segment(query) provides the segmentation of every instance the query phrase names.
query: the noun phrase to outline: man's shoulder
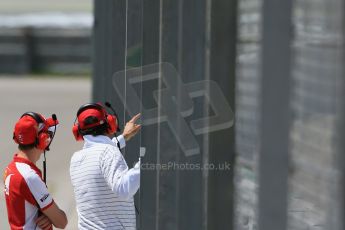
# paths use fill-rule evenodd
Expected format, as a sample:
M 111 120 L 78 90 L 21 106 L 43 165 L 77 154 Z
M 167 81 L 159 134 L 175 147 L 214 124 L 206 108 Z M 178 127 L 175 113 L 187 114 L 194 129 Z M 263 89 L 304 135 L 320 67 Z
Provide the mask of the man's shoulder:
M 24 163 L 18 162 L 15 163 L 16 169 L 17 169 L 19 173 L 18 178 L 21 177 L 27 182 L 38 181 L 42 181 L 42 178 L 38 175 L 36 171 L 30 167 L 30 165 Z
M 35 170 L 33 169 L 28 165 L 24 163 L 18 162 L 12 162 L 6 167 L 4 175 L 4 181 L 7 189 L 9 189 L 13 191 L 17 191 L 17 193 L 22 193 L 18 191 L 27 191 L 27 188 L 28 190 L 30 184 L 34 184 L 41 183 L 43 182 L 41 177 L 37 174 Z
M 103 143 L 99 143 L 99 144 L 91 146 L 92 147 L 84 148 L 74 153 L 73 155 L 82 155 L 86 153 L 100 153 L 108 151 L 113 151 L 118 148 L 110 144 Z
M 111 152 L 115 151 L 115 147 L 109 144 L 98 144 L 100 145 L 95 145 L 91 147 L 81 149 L 81 150 L 74 152 L 71 159 L 71 163 L 78 162 L 91 158 L 101 157 L 101 156 L 110 151 Z
M 21 183 L 25 183 L 25 181 L 23 177 L 20 173 L 16 166 L 15 162 L 11 162 L 5 169 L 3 175 L 3 180 L 5 184 L 9 184 L 9 181 L 13 182 L 10 184 L 13 186 L 20 186 Z

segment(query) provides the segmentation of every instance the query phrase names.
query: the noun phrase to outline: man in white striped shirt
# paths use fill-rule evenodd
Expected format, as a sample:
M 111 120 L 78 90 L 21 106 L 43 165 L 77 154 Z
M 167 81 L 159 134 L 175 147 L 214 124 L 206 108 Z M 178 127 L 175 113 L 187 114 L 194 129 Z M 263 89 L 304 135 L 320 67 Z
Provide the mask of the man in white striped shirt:
M 102 105 L 93 103 L 82 106 L 77 112 L 78 123 L 74 128 L 74 133 L 77 140 L 84 139 L 84 146 L 82 150 L 75 152 L 71 160 L 70 172 L 71 179 L 74 190 L 77 205 L 78 219 L 78 228 L 82 230 L 86 230 L 94 229 L 101 230 L 105 229 L 124 230 L 136 230 L 136 216 L 133 196 L 137 191 L 140 185 L 140 161 L 131 169 L 129 169 L 119 149 L 125 147 L 125 143 L 140 130 L 140 126 L 135 123 L 139 116 L 139 114 L 132 118 L 126 125 L 123 134 L 111 139 L 117 129 L 117 116 L 108 114 Z

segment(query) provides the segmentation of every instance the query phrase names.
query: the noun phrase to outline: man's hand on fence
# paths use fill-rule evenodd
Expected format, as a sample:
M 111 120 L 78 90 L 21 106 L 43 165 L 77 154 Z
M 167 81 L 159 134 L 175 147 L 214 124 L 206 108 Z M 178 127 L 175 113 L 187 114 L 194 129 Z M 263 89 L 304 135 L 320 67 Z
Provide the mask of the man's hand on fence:
M 126 141 L 130 140 L 130 139 L 138 133 L 142 125 L 136 124 L 136 122 L 139 118 L 141 114 L 140 113 L 136 115 L 131 119 L 131 120 L 126 123 L 123 133 L 123 135 Z

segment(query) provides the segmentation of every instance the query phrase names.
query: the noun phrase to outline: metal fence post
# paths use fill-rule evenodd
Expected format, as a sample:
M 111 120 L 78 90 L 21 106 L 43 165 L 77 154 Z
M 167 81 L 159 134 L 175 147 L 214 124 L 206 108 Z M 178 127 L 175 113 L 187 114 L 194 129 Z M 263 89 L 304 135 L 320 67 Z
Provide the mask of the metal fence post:
M 265 0 L 263 2 L 262 14 L 263 18 L 262 25 L 262 39 L 261 46 L 262 50 L 261 59 L 262 88 L 261 107 L 261 138 L 259 162 L 259 195 L 258 214 L 259 218 L 258 222 L 260 230 L 282 230 L 286 229 L 287 217 L 287 192 L 289 141 L 289 93 L 291 74 L 290 67 L 291 49 L 290 45 L 291 37 L 291 16 L 292 0 L 283 1 Z

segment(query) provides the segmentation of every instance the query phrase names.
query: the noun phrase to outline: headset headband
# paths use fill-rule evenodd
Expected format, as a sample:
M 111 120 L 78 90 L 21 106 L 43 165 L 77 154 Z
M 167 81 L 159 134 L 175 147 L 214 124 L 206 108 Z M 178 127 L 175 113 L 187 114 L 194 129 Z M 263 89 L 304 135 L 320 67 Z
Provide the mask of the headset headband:
M 34 112 L 28 112 L 24 113 L 21 117 L 21 118 L 25 116 L 29 116 L 33 118 L 36 122 L 38 126 L 38 132 L 42 132 L 41 131 L 46 129 L 48 128 L 46 122 L 45 118 L 41 117 L 43 116 L 39 114 Z
M 39 114 L 34 112 L 28 112 L 24 113 L 21 117 L 21 118 L 27 115 L 32 117 L 37 123 L 37 124 L 44 123 L 45 123 L 45 122 Z
M 77 117 L 83 112 L 88 109 L 93 108 L 98 109 L 96 110 L 102 111 L 104 116 L 106 115 L 106 113 L 105 109 L 101 104 L 97 103 L 88 103 L 83 105 L 79 108 L 79 109 L 77 113 Z

